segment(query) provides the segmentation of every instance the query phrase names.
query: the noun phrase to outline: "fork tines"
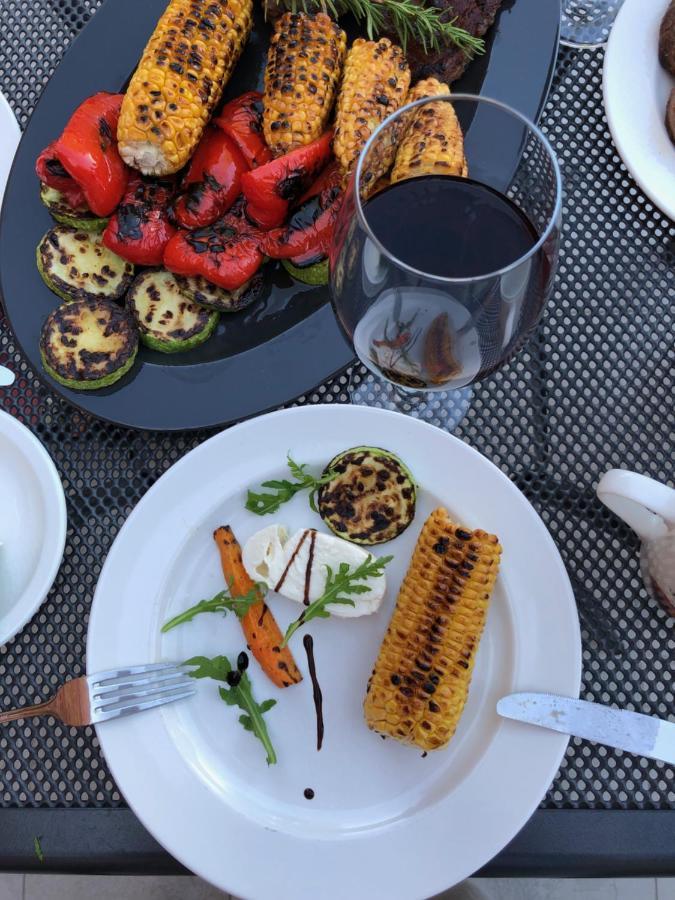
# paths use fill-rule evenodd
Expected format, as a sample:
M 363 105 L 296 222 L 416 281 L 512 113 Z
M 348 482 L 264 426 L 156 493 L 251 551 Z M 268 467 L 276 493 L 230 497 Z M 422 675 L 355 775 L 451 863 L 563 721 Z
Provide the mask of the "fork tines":
M 93 723 L 153 708 L 191 696 L 196 692 L 196 688 L 185 667 L 175 663 L 158 663 L 111 670 L 87 677 L 89 693 L 91 716 Z

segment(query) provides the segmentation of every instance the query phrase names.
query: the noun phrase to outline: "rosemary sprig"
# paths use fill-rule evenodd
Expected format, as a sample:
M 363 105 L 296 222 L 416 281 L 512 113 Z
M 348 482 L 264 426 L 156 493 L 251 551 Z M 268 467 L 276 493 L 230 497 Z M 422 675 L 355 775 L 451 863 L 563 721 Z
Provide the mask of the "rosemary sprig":
M 384 568 L 393 558 L 392 556 L 376 557 L 370 555 L 358 566 L 352 570 L 347 563 L 341 563 L 336 574 L 330 566 L 326 566 L 327 578 L 324 593 L 318 598 L 306 607 L 298 618 L 288 626 L 281 647 L 285 646 L 296 631 L 310 620 L 316 618 L 326 618 L 330 616 L 330 612 L 325 607 L 330 604 L 356 605 L 349 595 L 366 593 L 372 591 L 369 585 L 356 583 L 365 579 L 380 577 L 383 573 Z
M 288 5 L 293 13 L 299 10 L 309 13 L 324 11 L 337 18 L 340 13 L 349 12 L 364 28 L 370 40 L 386 30 L 389 21 L 397 34 L 403 50 L 407 49 L 408 41 L 417 40 L 426 52 L 439 49 L 446 44 L 454 44 L 468 56 L 472 57 L 483 53 L 485 48 L 483 39 L 473 36 L 466 30 L 456 25 L 457 17 L 447 21 L 442 20 L 444 10 L 431 6 L 423 6 L 415 0 L 289 0 Z
M 189 673 L 191 677 L 198 679 L 207 678 L 226 683 L 227 687 L 219 687 L 220 698 L 229 706 L 237 706 L 244 711 L 238 720 L 244 729 L 251 732 L 261 741 L 266 752 L 268 765 L 276 764 L 277 759 L 263 715 L 276 704 L 276 700 L 269 699 L 258 704 L 253 696 L 251 682 L 245 670 L 248 666 L 248 655 L 243 651 L 237 658 L 237 668 L 233 669 L 227 656 L 218 656 L 211 659 L 203 656 L 196 656 L 185 661 L 184 665 L 194 666 L 195 670 Z
M 224 616 L 228 612 L 233 612 L 241 619 L 251 607 L 262 600 L 268 587 L 262 583 L 256 583 L 252 589 L 240 597 L 232 597 L 227 589 L 219 592 L 212 598 L 202 600 L 170 619 L 161 627 L 161 632 L 165 633 L 172 629 L 193 619 L 201 613 L 213 613 L 222 612 Z
M 298 464 L 288 454 L 287 463 L 294 481 L 290 481 L 286 479 L 270 480 L 262 483 L 261 487 L 271 489 L 270 491 L 257 493 L 251 490 L 248 491 L 245 505 L 246 509 L 258 515 L 265 515 L 278 511 L 281 505 L 289 501 L 297 493 L 304 490 L 310 490 L 310 507 L 316 512 L 314 497 L 317 488 L 335 478 L 335 473 L 331 470 L 317 478 L 306 472 L 308 464 Z

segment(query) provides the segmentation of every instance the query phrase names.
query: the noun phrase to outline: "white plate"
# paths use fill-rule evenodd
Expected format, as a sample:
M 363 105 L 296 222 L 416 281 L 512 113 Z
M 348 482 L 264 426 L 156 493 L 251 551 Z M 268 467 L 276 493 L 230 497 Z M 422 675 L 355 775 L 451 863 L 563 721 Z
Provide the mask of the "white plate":
M 668 135 L 665 125 L 665 113 L 668 97 L 675 82 L 661 66 L 658 60 L 659 27 L 670 0 L 625 0 L 612 29 L 605 54 L 603 84 L 605 110 L 614 142 L 626 166 L 637 183 L 657 207 L 675 220 L 675 148 Z
M 28 621 L 44 600 L 56 576 L 63 554 L 66 532 L 66 505 L 60 478 L 50 457 L 36 437 L 23 425 L 7 413 L 0 412 L 0 548 L 0 646 L 11 639 Z
M 310 681 L 281 691 L 272 687 L 253 661 L 251 673 L 257 698 L 277 697 L 278 705 L 266 716 L 280 763 L 268 768 L 260 744 L 237 724 L 237 713 L 223 704 L 213 683 L 200 682 L 199 695 L 190 701 L 99 727 L 98 738 L 117 784 L 144 825 L 180 862 L 221 888 L 245 898 L 410 898 L 432 895 L 471 874 L 502 848 L 530 817 L 554 777 L 567 743 L 565 736 L 499 719 L 494 709 L 499 696 L 518 690 L 536 690 L 578 696 L 581 662 L 579 627 L 573 595 L 561 559 L 541 520 L 509 479 L 477 452 L 447 433 L 395 413 L 355 406 L 319 405 L 269 414 L 220 433 L 184 457 L 155 484 L 130 515 L 108 555 L 96 590 L 88 633 L 87 664 L 90 672 L 124 664 L 223 653 L 234 656 L 245 646 L 237 620 L 204 615 L 162 637 L 158 629 L 168 617 L 223 588 L 212 532 L 219 524 L 230 523 L 241 542 L 262 526 L 279 520 L 293 527 L 323 525 L 300 495 L 274 516 L 260 518 L 244 510 L 245 488 L 285 474 L 285 452 L 319 470 L 338 451 L 360 444 L 379 445 L 397 453 L 409 464 L 421 487 L 416 518 L 405 533 L 377 551 L 396 555 L 388 570 L 389 588 L 382 609 L 371 618 L 312 621 L 317 667 L 324 695 L 326 730 L 323 750 L 317 754 Z M 380 739 L 366 728 L 361 709 L 365 686 L 415 542 L 427 514 L 440 503 L 463 522 L 497 532 L 504 546 L 504 557 L 464 716 L 449 749 L 422 758 L 418 750 Z M 282 628 L 299 613 L 297 604 L 275 596 L 271 604 Z M 297 637 L 292 648 L 302 671 L 307 669 L 302 643 Z M 316 792 L 311 803 L 302 794 L 308 786 Z
M 4 96 L 0 92 L 0 134 L 2 138 L 0 142 L 0 205 L 1 207 L 4 190 L 16 149 L 20 139 L 20 129 L 13 112 Z

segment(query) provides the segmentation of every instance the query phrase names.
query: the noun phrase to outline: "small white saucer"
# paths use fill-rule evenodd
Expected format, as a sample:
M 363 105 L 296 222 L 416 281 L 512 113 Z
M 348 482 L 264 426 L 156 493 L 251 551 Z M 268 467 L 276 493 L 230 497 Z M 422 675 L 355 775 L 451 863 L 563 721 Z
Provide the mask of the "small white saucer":
M 47 452 L 31 431 L 7 413 L 0 411 L 0 543 L 0 645 L 5 644 L 24 626 L 43 602 L 55 578 L 62 559 L 66 534 L 67 515 L 63 488 L 55 466 Z

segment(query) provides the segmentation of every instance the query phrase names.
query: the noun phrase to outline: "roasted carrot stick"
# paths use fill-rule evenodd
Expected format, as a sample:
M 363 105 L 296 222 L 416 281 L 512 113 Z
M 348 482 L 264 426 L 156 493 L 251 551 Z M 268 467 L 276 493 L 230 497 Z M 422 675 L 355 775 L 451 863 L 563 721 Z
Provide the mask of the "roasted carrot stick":
M 240 620 L 248 646 L 264 671 L 277 687 L 285 687 L 298 683 L 302 680 L 302 676 L 288 647 L 280 648 L 283 636 L 269 608 L 261 597 L 260 601 L 251 606 Z M 233 597 L 244 596 L 255 588 L 255 584 L 250 578 L 243 565 L 241 549 L 230 527 L 222 526 L 215 530 L 214 538 L 219 550 L 224 577 Z

